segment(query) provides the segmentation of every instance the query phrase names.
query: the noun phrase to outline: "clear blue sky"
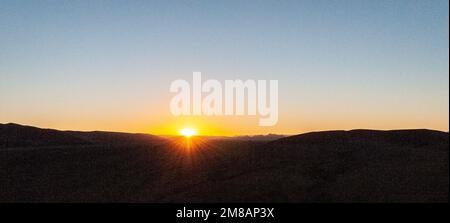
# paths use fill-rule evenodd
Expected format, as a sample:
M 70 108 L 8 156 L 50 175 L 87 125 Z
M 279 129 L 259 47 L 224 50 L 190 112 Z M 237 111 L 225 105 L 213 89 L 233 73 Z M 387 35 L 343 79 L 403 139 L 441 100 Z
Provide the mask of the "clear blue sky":
M 11 122 L 66 129 L 98 129 L 124 131 L 153 131 L 171 119 L 168 109 L 170 95 L 168 89 L 171 81 L 178 78 L 190 79 L 193 71 L 202 71 L 205 78 L 226 79 L 278 79 L 280 84 L 280 122 L 275 128 L 257 129 L 248 121 L 239 126 L 243 134 L 275 132 L 289 133 L 325 129 L 375 128 L 383 129 L 398 128 L 430 128 L 448 130 L 449 101 L 449 2 L 445 0 L 406 0 L 384 1 L 380 0 L 302 1 L 186 1 L 42 1 L 0 0 L 0 123 Z M 221 125 L 219 120 L 218 128 L 228 129 L 232 126 Z M 214 118 L 202 121 L 214 123 Z

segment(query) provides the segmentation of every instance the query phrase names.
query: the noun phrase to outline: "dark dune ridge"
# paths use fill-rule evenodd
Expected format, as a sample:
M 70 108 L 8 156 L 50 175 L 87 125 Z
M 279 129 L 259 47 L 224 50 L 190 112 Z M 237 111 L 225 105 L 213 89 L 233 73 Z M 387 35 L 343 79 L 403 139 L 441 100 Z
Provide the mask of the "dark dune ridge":
M 12 123 L 6 124 L 0 124 L 0 148 L 17 147 L 50 146 L 73 145 L 78 145 L 89 144 L 89 142 L 75 136 L 69 133 L 61 131 L 50 129 L 42 129 L 34 127 L 29 126 L 25 126 Z
M 315 132 L 281 138 L 269 142 L 255 138 L 239 137 L 234 140 L 194 137 L 191 150 L 185 150 L 186 139 L 179 137 L 164 138 L 145 134 L 132 134 L 124 133 L 59 131 L 12 124 L 0 125 L 0 201 L 7 202 L 26 201 L 61 202 L 102 202 L 106 201 L 117 202 L 448 202 L 449 174 L 449 133 L 430 130 L 399 130 L 387 131 L 365 130 Z
M 99 131 L 86 132 L 78 131 L 61 131 L 50 129 L 45 129 L 29 126 L 25 126 L 12 123 L 0 124 L 0 148 L 29 147 L 65 146 L 82 145 L 142 145 L 152 144 L 161 139 L 159 137 L 148 134 L 111 132 Z

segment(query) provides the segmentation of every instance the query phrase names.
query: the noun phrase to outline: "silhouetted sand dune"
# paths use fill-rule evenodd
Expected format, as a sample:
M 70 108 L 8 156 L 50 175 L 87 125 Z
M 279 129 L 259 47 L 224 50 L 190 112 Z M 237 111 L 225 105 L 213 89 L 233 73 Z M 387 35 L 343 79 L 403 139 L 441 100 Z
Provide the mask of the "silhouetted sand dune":
M 25 147 L 65 146 L 82 145 L 118 145 L 122 144 L 129 145 L 142 145 L 153 144 L 163 139 L 159 137 L 147 134 L 111 132 L 99 131 L 86 132 L 76 131 L 61 131 L 50 129 L 45 129 L 9 123 L 10 124 L 0 124 L 0 148 Z
M 42 129 L 34 127 L 28 126 L 24 126 L 16 124 L 8 123 L 10 124 L 0 124 L 0 148 L 15 147 L 22 147 L 45 146 L 68 145 L 80 145 L 89 144 L 89 142 L 65 132 L 49 129 Z
M 448 201 L 449 173 L 448 157 L 449 145 L 449 133 L 429 130 L 399 130 L 387 131 L 365 130 L 353 130 L 351 131 L 332 131 L 308 133 L 289 137 L 270 142 L 265 148 L 279 154 L 276 158 L 281 162 L 299 161 L 308 170 L 304 174 L 317 182 L 308 193 L 312 201 L 439 201 L 443 202 Z
M 157 142 L 163 140 L 159 137 L 148 134 L 130 133 L 111 132 L 97 131 L 89 132 L 71 131 L 67 131 L 72 135 L 80 138 L 93 144 L 108 145 L 144 145 L 153 144 Z
M 449 133 L 429 130 L 403 130 L 385 131 L 363 130 L 314 132 L 284 138 L 269 142 L 249 140 L 193 137 L 189 149 L 186 139 L 182 137 L 161 138 L 144 134 L 111 133 L 103 132 L 64 132 L 53 130 L 27 129 L 32 133 L 16 134 L 16 126 L 5 128 L 3 124 L 0 138 L 20 143 L 22 136 L 26 146 L 47 145 L 36 149 L 4 149 L 0 151 L 0 201 L 107 201 L 130 202 L 407 202 L 448 202 L 449 174 L 448 158 Z
M 433 130 L 419 129 L 415 129 L 413 130 L 391 130 L 389 131 L 373 130 L 328 131 L 307 133 L 283 138 L 273 142 L 274 144 L 285 143 L 317 143 L 321 144 L 347 142 L 345 143 L 357 142 L 361 142 L 363 143 L 372 141 L 402 145 L 420 146 L 431 145 L 441 143 L 448 144 L 449 137 L 448 133 Z

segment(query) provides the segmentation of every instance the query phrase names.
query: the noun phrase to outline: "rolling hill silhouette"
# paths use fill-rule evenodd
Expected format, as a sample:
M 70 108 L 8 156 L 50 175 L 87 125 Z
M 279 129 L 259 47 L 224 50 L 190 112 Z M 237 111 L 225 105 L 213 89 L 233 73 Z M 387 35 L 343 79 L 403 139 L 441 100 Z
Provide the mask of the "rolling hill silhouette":
M 75 131 L 62 131 L 51 129 L 44 129 L 30 126 L 26 126 L 12 123 L 0 124 L 0 148 L 23 147 L 35 147 L 58 146 L 90 145 L 118 145 L 122 144 L 129 145 L 146 145 L 150 143 L 154 143 L 161 140 L 159 137 L 148 134 L 98 131 L 87 132 Z
M 69 133 L 61 131 L 50 129 L 42 129 L 34 127 L 29 126 L 25 126 L 12 123 L 6 124 L 0 124 L 0 148 L 17 147 L 49 146 L 72 145 L 80 145 L 89 144 L 89 142 L 84 140 Z
M 11 124 L 0 125 L 0 175 L 0 201 L 99 201 L 122 202 L 448 202 L 449 172 L 449 133 L 430 130 L 397 130 L 389 131 L 363 130 L 315 132 L 286 137 L 268 142 L 238 137 L 234 140 L 193 137 L 195 149 L 188 153 L 179 145 L 185 145 L 182 137 L 165 138 L 144 134 L 97 132 L 58 131 Z
M 449 133 L 422 129 L 420 130 L 397 130 L 387 131 L 365 130 L 314 132 L 284 138 L 269 143 L 265 148 L 280 154 L 277 158 L 281 162 L 289 162 L 293 160 L 301 160 L 303 168 L 307 169 L 305 175 L 317 182 L 309 192 L 309 201 L 442 201 L 448 201 L 449 173 L 448 157 L 449 145 Z
M 358 130 L 342 131 L 344 130 L 334 131 L 312 132 L 283 138 L 272 142 L 275 144 L 306 144 L 310 143 L 317 144 L 328 144 L 351 143 L 360 143 L 381 142 L 395 145 L 416 146 L 422 146 L 431 145 L 439 143 L 448 143 L 449 136 L 448 133 L 437 131 L 424 129 L 402 130 L 391 130 L 387 131 L 375 130 L 366 130 L 362 129 Z

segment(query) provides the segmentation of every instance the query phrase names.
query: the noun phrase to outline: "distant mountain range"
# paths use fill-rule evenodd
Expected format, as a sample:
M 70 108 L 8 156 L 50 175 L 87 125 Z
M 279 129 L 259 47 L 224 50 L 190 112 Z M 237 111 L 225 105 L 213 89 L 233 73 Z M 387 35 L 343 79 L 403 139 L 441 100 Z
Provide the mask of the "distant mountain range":
M 287 135 L 273 134 L 268 134 L 264 135 L 252 135 L 232 136 L 199 136 L 206 139 L 217 140 L 234 140 L 251 141 L 255 141 L 266 142 L 271 141 L 282 138 L 287 137 Z

